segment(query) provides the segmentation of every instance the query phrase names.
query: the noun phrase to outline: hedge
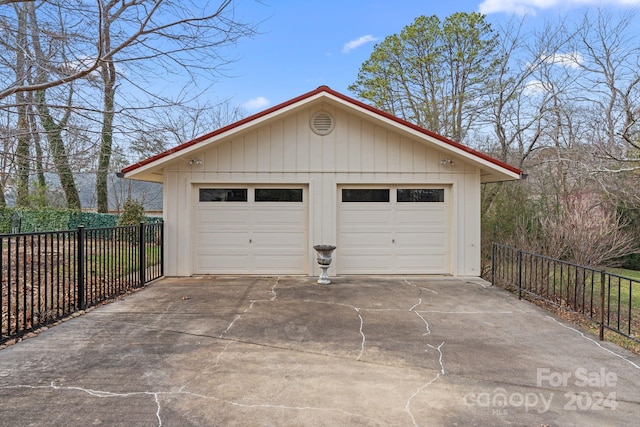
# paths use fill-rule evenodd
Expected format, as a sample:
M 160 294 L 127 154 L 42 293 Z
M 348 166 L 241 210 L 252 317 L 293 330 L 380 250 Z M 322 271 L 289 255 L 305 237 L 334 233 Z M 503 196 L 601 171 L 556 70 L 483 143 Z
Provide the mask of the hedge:
M 82 225 L 88 228 L 103 228 L 116 226 L 120 215 L 112 214 L 92 213 L 70 210 L 48 209 L 22 209 L 6 207 L 7 208 L 0 208 L 0 234 L 37 232 L 44 231 L 57 231 L 75 229 Z M 147 217 L 147 223 L 156 223 L 163 220 L 159 217 Z

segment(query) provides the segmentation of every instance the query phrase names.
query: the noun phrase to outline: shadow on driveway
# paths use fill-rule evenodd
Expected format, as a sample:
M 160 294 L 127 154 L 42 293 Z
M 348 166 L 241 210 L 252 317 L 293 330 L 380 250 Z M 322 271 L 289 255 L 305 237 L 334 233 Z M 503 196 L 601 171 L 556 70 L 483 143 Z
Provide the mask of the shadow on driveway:
M 339 277 L 326 287 L 307 277 L 216 277 L 166 278 L 111 304 L 99 308 L 0 351 L 0 426 L 48 425 L 175 426 L 246 425 L 281 426 L 490 425 L 569 426 L 636 425 L 640 416 L 640 357 L 609 343 L 604 343 L 532 305 L 478 279 L 431 277 Z

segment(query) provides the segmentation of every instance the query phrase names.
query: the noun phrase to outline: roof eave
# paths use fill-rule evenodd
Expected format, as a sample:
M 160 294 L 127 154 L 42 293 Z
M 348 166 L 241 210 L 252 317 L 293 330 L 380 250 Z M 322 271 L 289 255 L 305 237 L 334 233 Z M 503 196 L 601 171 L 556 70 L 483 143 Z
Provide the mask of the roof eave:
M 522 174 L 516 174 L 510 171 L 504 171 L 500 173 L 496 171 L 492 171 L 491 173 L 481 173 L 481 183 L 484 184 L 502 182 L 519 180 L 523 178 Z

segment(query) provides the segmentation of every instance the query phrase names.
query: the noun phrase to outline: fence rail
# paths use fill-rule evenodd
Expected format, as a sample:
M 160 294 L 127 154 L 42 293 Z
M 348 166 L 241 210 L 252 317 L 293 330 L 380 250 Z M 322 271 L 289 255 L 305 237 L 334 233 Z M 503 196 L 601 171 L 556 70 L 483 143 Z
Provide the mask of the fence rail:
M 492 250 L 492 283 L 517 292 L 520 299 L 524 296 L 544 301 L 558 307 L 578 314 L 596 323 L 599 327 L 600 340 L 604 340 L 604 330 L 607 329 L 640 343 L 640 281 L 591 267 L 583 266 L 559 260 L 498 244 L 494 244 Z
M 98 304 L 163 276 L 163 223 L 147 224 L 106 228 L 88 228 L 80 227 L 76 230 L 0 235 L 0 286 L 0 344 L 68 316 L 75 312 Z

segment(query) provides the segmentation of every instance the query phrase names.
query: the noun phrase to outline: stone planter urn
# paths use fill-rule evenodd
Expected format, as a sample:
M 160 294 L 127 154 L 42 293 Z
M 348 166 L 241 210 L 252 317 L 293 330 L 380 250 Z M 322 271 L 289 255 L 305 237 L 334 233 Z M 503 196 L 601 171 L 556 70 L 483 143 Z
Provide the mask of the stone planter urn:
M 318 280 L 318 284 L 330 284 L 329 275 L 328 277 L 327 271 L 331 263 L 332 259 L 332 254 L 336 247 L 332 245 L 317 245 L 313 246 L 317 253 L 317 263 L 321 269 L 321 273 Z

